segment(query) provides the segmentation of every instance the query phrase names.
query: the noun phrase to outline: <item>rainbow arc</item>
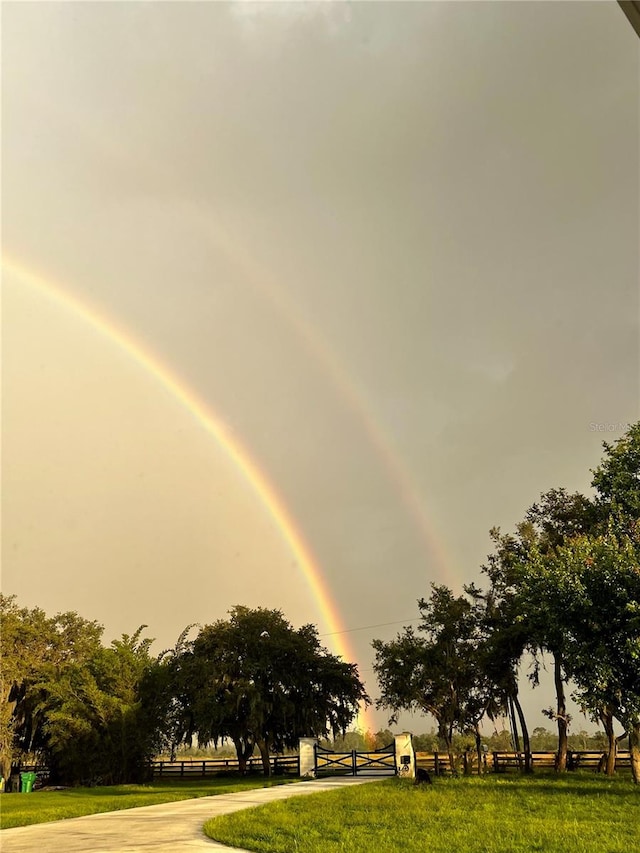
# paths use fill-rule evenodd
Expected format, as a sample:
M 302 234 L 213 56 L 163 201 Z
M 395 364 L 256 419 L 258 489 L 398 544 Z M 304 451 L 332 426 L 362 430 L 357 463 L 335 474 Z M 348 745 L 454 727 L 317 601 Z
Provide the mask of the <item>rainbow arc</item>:
M 248 451 L 236 436 L 232 434 L 207 403 L 173 371 L 148 349 L 133 338 L 130 333 L 104 314 L 76 299 L 51 279 L 41 276 L 5 255 L 2 261 L 3 270 L 48 299 L 63 306 L 106 338 L 132 359 L 182 406 L 186 409 L 227 455 L 239 473 L 251 487 L 256 497 L 266 509 L 304 576 L 335 653 L 349 661 L 355 661 L 355 655 L 344 633 L 345 627 L 318 563 L 280 495 Z M 359 715 L 358 725 L 362 728 L 371 728 L 365 709 Z

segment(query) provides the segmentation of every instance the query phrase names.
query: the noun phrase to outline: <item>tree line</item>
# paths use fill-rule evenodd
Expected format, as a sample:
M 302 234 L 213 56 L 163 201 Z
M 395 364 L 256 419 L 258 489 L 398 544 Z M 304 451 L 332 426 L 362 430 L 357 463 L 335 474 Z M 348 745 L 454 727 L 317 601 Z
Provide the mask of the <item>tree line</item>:
M 373 641 L 376 673 L 381 691 L 377 706 L 391 711 L 390 725 L 402 710 L 417 710 L 432 716 L 454 767 L 455 735 L 472 736 L 481 759 L 481 722 L 509 716 L 517 747 L 525 753 L 525 769 L 531 771 L 531 740 L 519 696 L 520 663 L 528 652 L 534 664 L 528 678 L 537 683 L 545 655 L 552 660 L 556 701 L 546 712 L 557 726 L 557 770 L 566 770 L 568 745 L 567 691 L 593 720 L 602 725 L 607 738 L 607 773 L 614 773 L 617 742 L 613 722 L 617 720 L 629 737 L 634 781 L 640 779 L 640 422 L 612 445 L 604 443 L 604 457 L 593 473 L 593 497 L 552 488 L 531 506 L 512 534 L 491 530 L 493 549 L 481 569 L 486 585 L 468 584 L 460 596 L 444 585 L 433 585 L 429 597 L 419 601 L 420 622 L 417 629 L 406 627 L 392 642 Z M 61 784 L 143 782 L 154 755 L 175 753 L 183 745 L 233 744 L 242 771 L 256 748 L 261 753 L 265 775 L 270 773 L 269 753 L 295 748 L 300 736 L 345 736 L 362 703 L 371 703 L 355 664 L 342 661 L 321 645 L 315 625 L 295 629 L 278 610 L 237 606 L 211 625 L 186 627 L 173 648 L 154 656 L 143 626 L 105 647 L 102 626 L 71 611 L 50 617 L 40 609 L 21 608 L 13 596 L 0 596 L 0 773 L 6 778 L 28 756 L 38 756 L 50 769 L 52 780 Z
M 604 443 L 604 456 L 592 475 L 593 496 L 552 488 L 531 506 L 513 533 L 491 530 L 493 549 L 481 569 L 487 585 L 467 584 L 460 596 L 444 585 L 432 585 L 430 597 L 418 601 L 420 620 L 417 630 L 408 626 L 389 643 L 374 639 L 375 668 L 381 691 L 378 707 L 391 710 L 391 724 L 402 710 L 416 710 L 432 715 L 454 766 L 453 734 L 472 732 L 480 760 L 482 720 L 508 715 L 527 773 L 532 771 L 531 740 L 519 696 L 519 668 L 527 652 L 533 661 L 528 677 L 536 686 L 546 655 L 552 663 L 555 692 L 555 705 L 543 711 L 557 726 L 557 771 L 567 769 L 569 715 L 566 706 L 567 691 L 592 720 L 602 725 L 607 737 L 607 774 L 614 773 L 617 744 L 613 721 L 618 721 L 629 739 L 633 780 L 640 783 L 640 423 L 633 425 L 613 444 Z
M 147 780 L 151 761 L 158 754 L 174 755 L 181 744 L 233 743 L 242 774 L 255 748 L 261 755 L 265 776 L 271 773 L 270 754 L 298 746 L 299 737 L 345 733 L 363 702 L 370 702 L 355 666 L 329 653 L 320 643 L 315 625 L 294 629 L 280 611 L 236 606 L 226 618 L 200 628 L 194 638 L 188 638 L 195 626 L 187 626 L 173 648 L 152 656 L 152 640 L 143 636 L 146 625 L 106 646 L 102 642 L 103 626 L 70 612 L 49 617 L 40 609 L 20 608 L 13 596 L 0 596 L 2 631 L 0 635 L 0 772 L 6 780 L 29 757 L 47 765 L 52 784 L 114 784 Z

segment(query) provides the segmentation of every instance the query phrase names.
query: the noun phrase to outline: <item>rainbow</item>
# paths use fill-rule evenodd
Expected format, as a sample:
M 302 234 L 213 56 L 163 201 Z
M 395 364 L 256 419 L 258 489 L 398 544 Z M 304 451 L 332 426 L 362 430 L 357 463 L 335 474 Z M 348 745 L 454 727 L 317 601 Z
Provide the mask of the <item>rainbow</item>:
M 319 365 L 344 403 L 363 428 L 367 439 L 413 522 L 428 559 L 432 558 L 441 581 L 454 583 L 459 575 L 435 530 L 425 504 L 425 499 L 414 483 L 410 471 L 394 448 L 388 436 L 380 426 L 365 395 L 318 333 L 312 323 L 303 317 L 300 311 L 293 309 L 283 290 L 271 275 L 253 259 L 249 250 L 235 239 L 225 224 L 210 213 L 203 213 L 194 205 L 190 205 L 190 212 L 207 238 L 240 270 L 246 283 L 259 293 L 284 319 Z
M 336 654 L 348 661 L 354 661 L 356 657 L 345 635 L 345 627 L 318 563 L 282 499 L 248 451 L 198 395 L 153 353 L 134 339 L 128 332 L 104 314 L 78 300 L 52 280 L 36 273 L 5 254 L 2 259 L 2 269 L 48 299 L 64 307 L 118 347 L 167 390 L 172 397 L 189 412 L 224 451 L 266 509 L 302 571 Z M 366 709 L 361 709 L 357 725 L 364 730 L 374 728 Z
M 380 425 L 366 396 L 322 339 L 310 321 L 292 307 L 286 293 L 273 276 L 253 259 L 251 251 L 236 238 L 222 219 L 209 208 L 202 209 L 202 205 L 190 202 L 185 205 L 185 210 L 209 242 L 239 269 L 245 282 L 266 300 L 286 322 L 321 367 L 354 417 L 362 426 L 367 439 L 412 520 L 425 552 L 427 563 L 432 562 L 442 582 L 460 584 L 460 575 L 435 530 L 424 496 L 415 485 L 411 472 L 394 447 L 392 442 Z M 147 177 L 154 186 L 161 187 L 167 183 L 168 175 L 166 168 L 155 160 L 151 152 L 146 152 L 144 162 L 135 160 L 127 146 L 123 145 L 107 126 L 79 120 L 74 111 L 65 111 L 64 120 L 73 127 L 75 133 L 84 137 L 108 158 Z M 55 110 L 60 111 L 60 105 L 56 103 Z

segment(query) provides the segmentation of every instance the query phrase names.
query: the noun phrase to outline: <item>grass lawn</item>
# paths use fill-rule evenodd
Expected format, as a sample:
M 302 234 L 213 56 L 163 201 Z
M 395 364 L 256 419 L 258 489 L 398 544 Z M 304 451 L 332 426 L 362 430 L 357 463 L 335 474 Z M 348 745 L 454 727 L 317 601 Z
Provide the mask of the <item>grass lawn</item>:
M 22 826 L 98 813 L 234 792 L 297 781 L 280 777 L 276 779 L 266 780 L 260 777 L 237 779 L 227 777 L 180 781 L 158 781 L 148 785 L 125 785 L 108 787 L 72 788 L 62 791 L 38 791 L 28 794 L 0 794 L 0 829 Z
M 210 820 L 204 826 L 207 836 L 224 843 L 263 853 L 349 853 L 400 851 L 407 853 L 531 853 L 535 851 L 553 853 L 631 853 L 640 850 L 640 791 L 627 777 L 608 779 L 590 773 L 563 777 L 537 775 L 533 777 L 509 776 L 478 778 L 438 779 L 431 785 L 416 786 L 408 781 L 393 779 L 316 795 L 303 796 Z

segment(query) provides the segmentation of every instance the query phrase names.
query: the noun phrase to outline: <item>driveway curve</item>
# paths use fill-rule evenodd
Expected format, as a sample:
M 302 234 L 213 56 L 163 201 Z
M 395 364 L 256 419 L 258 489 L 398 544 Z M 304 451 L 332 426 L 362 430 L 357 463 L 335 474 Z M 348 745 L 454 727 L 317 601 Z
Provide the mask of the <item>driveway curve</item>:
M 293 797 L 376 781 L 381 777 L 334 777 L 269 788 L 259 789 L 105 813 L 24 827 L 5 829 L 0 832 L 0 850 L 4 853 L 113 853 L 194 853 L 198 851 L 240 851 L 213 841 L 205 836 L 202 829 L 204 822 L 213 817 Z

